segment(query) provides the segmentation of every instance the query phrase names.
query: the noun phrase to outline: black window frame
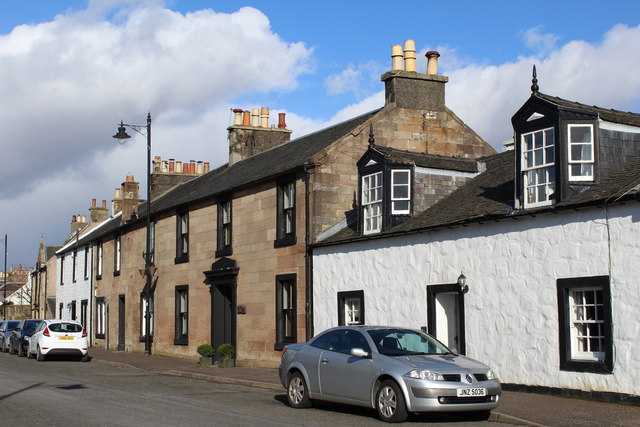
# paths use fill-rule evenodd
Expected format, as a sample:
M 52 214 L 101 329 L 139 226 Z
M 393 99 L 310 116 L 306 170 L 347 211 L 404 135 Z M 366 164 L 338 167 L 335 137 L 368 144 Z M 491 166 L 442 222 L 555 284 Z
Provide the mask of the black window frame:
M 188 345 L 189 341 L 188 339 L 189 317 L 189 285 L 179 285 L 175 287 L 175 328 L 174 345 Z M 183 320 L 181 316 L 180 307 L 180 298 L 182 294 L 186 294 L 186 302 L 187 306 L 186 313 L 186 327 L 187 333 L 185 334 L 182 333 Z
M 77 248 L 72 251 L 72 283 L 76 283 L 77 281 Z
M 149 264 L 152 266 L 156 265 L 155 264 L 155 228 L 156 224 L 155 220 L 151 219 L 149 226 Z
M 176 253 L 175 264 L 184 263 L 189 262 L 189 214 L 188 210 L 181 210 L 176 212 Z M 182 218 L 186 218 L 186 232 L 182 228 Z M 185 248 L 185 244 L 186 246 L 186 251 Z
M 557 279 L 557 289 L 559 324 L 559 344 L 560 370 L 565 371 L 599 373 L 607 374 L 612 373 L 614 369 L 612 311 L 610 281 L 609 276 L 591 276 L 589 277 L 565 278 Z M 601 288 L 603 300 L 604 328 L 604 359 L 591 361 L 572 358 L 571 319 L 571 305 L 569 301 L 569 296 L 572 289 L 580 289 L 583 288 Z
M 215 257 L 230 256 L 233 252 L 232 248 L 233 234 L 232 236 L 233 228 L 233 208 L 232 199 L 221 199 L 217 206 L 217 249 L 215 253 Z M 229 220 L 228 224 L 224 224 L 224 208 L 228 203 L 229 215 Z M 225 236 L 228 230 L 228 242 L 225 243 Z
M 101 280 L 102 278 L 102 274 L 104 266 L 104 262 L 103 264 L 104 258 L 104 251 L 103 242 L 99 242 L 95 245 L 96 251 L 96 280 Z
M 276 291 L 276 342 L 274 346 L 274 350 L 282 350 L 286 344 L 297 343 L 297 274 L 289 274 L 277 275 L 275 279 Z M 288 285 L 290 286 L 291 304 L 292 308 L 284 308 L 283 299 L 283 287 Z M 286 322 L 287 314 L 285 311 L 291 312 L 288 316 L 291 323 L 292 335 L 286 336 Z
M 70 304 L 70 319 L 75 321 L 76 319 L 77 321 L 77 302 L 76 300 L 72 300 Z
M 365 309 L 364 290 L 357 290 L 353 291 L 348 291 L 338 292 L 337 296 L 338 304 L 338 326 L 346 326 L 345 303 L 347 299 L 352 299 L 356 298 L 360 300 L 360 321 L 357 325 L 365 325 Z
M 90 276 L 90 270 L 89 255 L 90 247 L 91 246 L 87 245 L 84 248 L 84 269 L 83 274 L 84 280 L 88 280 Z
M 286 178 L 281 179 L 277 182 L 276 201 L 277 206 L 276 211 L 276 239 L 274 242 L 274 248 L 290 246 L 297 244 L 296 227 L 297 202 L 296 180 L 294 176 L 291 176 Z M 284 205 L 285 200 L 284 195 L 286 190 L 284 189 L 290 185 L 292 185 L 293 193 L 292 197 L 293 205 L 291 208 L 286 209 Z M 290 211 L 291 227 L 291 231 L 286 233 L 287 217 L 287 212 Z
M 80 322 L 82 326 L 85 331 L 87 330 L 88 312 L 88 301 L 87 299 L 83 299 L 80 303 Z
M 60 256 L 60 276 L 59 274 L 60 281 L 60 285 L 63 286 L 64 284 L 64 266 L 65 254 L 62 254 L 61 258 Z
M 100 339 L 104 339 L 106 334 L 107 324 L 107 312 L 106 297 L 95 297 L 96 304 L 95 325 L 95 338 Z M 103 317 L 101 313 L 100 307 L 102 306 Z M 100 328 L 100 324 L 102 324 L 102 328 Z M 99 331 L 102 329 L 102 332 Z
M 122 241 L 120 235 L 115 235 L 113 241 L 114 252 L 113 263 L 114 261 L 113 268 L 114 269 L 113 276 L 119 276 L 121 272 L 122 254 Z

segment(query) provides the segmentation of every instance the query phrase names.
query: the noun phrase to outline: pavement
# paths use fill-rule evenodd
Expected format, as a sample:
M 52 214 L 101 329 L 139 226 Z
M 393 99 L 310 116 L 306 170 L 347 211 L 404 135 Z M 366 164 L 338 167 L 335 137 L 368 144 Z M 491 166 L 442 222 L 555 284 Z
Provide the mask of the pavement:
M 562 426 L 598 427 L 605 426 L 640 427 L 640 406 L 600 402 L 534 393 L 503 391 L 499 407 L 491 413 L 490 420 L 503 423 L 535 427 L 546 426 Z M 236 368 L 202 367 L 195 360 L 157 355 L 146 356 L 141 353 L 107 350 L 95 347 L 90 349 L 91 362 L 105 364 L 118 367 L 127 367 L 147 370 L 158 374 L 205 380 L 214 383 L 235 384 L 271 390 L 280 394 L 284 393 L 284 388 L 280 385 L 277 369 L 234 367 Z

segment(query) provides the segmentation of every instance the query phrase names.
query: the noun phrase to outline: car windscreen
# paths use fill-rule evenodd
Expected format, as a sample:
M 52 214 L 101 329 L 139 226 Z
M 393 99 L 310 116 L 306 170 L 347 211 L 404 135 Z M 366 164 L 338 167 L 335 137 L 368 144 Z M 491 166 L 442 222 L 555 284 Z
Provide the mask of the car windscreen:
M 53 323 L 48 326 L 48 328 L 51 332 L 64 333 L 75 333 L 82 332 L 82 326 L 78 324 L 70 323 Z
M 417 331 L 401 329 L 372 329 L 367 331 L 373 340 L 380 354 L 391 356 L 424 355 L 444 354 L 453 353 L 448 348 L 431 336 L 421 332 Z
M 20 321 L 8 321 L 7 326 L 7 330 L 12 330 L 16 328 L 18 326 L 19 322 Z

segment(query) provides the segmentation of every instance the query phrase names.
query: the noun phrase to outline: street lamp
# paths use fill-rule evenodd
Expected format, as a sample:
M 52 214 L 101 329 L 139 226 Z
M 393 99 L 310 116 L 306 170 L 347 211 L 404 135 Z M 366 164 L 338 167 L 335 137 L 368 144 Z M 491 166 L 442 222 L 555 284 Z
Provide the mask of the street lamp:
M 131 137 L 126 132 L 127 126 L 147 138 L 147 186 L 146 209 L 146 249 L 144 254 L 145 268 L 141 272 L 146 278 L 144 294 L 146 299 L 145 312 L 145 346 L 144 355 L 151 355 L 151 315 L 150 311 L 151 299 L 151 279 L 155 269 L 151 265 L 151 241 L 150 237 L 151 229 L 151 223 L 150 219 L 151 215 L 150 207 L 151 189 L 151 116 L 149 112 L 147 119 L 147 125 L 139 125 L 125 124 L 121 121 L 118 127 L 118 133 L 113 136 L 121 144 Z
M 5 232 L 4 247 L 4 273 L 3 277 L 4 281 L 3 288 L 3 320 L 7 320 L 6 310 L 7 306 L 7 299 L 6 301 L 7 295 L 7 242 L 7 235 Z

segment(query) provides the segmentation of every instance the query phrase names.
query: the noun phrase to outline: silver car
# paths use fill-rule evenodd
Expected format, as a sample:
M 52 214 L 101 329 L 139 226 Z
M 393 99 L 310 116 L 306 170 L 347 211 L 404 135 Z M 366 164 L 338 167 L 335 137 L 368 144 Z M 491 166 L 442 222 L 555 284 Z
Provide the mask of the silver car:
M 487 414 L 498 406 L 501 390 L 501 385 L 495 374 L 488 366 L 473 359 L 454 353 L 433 337 L 421 331 L 394 327 L 343 326 L 327 330 L 306 343 L 287 345 L 284 349 L 279 370 L 281 383 L 286 388 L 288 404 L 295 408 L 311 407 L 311 399 L 315 399 L 375 408 L 381 420 L 391 422 L 404 422 L 409 412 L 460 411 L 477 411 Z

